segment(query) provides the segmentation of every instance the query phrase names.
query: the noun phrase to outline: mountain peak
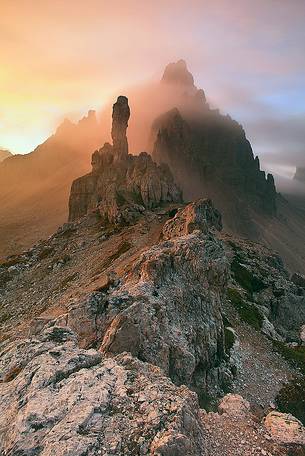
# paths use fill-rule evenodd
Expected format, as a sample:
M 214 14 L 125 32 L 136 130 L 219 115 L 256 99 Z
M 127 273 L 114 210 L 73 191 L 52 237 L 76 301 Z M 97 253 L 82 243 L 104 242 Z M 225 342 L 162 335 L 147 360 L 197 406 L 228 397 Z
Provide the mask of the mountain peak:
M 194 84 L 194 79 L 192 74 L 188 70 L 186 62 L 182 59 L 176 62 L 169 63 L 166 67 L 161 81 L 167 83 L 182 85 L 191 87 L 195 87 Z

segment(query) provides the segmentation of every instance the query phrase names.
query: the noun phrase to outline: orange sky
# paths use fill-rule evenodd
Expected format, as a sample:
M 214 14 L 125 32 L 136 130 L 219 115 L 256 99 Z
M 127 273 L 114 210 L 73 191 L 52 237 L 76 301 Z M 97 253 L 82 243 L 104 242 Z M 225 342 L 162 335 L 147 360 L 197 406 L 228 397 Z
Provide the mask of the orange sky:
M 15 152 L 29 152 L 52 132 L 60 120 L 67 115 L 73 119 L 80 118 L 89 108 L 98 109 L 110 98 L 116 96 L 121 88 L 149 79 L 157 79 L 168 62 L 184 58 L 195 77 L 198 86 L 205 89 L 210 100 L 234 116 L 245 125 L 250 136 L 258 134 L 255 123 L 263 114 L 273 118 L 282 110 L 293 115 L 304 114 L 305 35 L 304 31 L 305 3 L 299 0 L 257 0 L 254 5 L 252 0 L 158 0 L 150 1 L 128 0 L 0 0 L 0 147 L 8 148 Z

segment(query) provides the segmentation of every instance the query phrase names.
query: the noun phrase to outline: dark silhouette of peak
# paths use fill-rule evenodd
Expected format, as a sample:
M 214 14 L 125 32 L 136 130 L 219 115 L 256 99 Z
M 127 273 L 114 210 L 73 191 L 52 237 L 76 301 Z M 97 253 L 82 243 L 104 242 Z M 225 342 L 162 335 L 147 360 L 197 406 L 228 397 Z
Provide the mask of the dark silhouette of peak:
M 174 84 L 183 85 L 195 88 L 193 75 L 189 72 L 185 60 L 180 60 L 175 63 L 169 63 L 166 67 L 162 78 L 162 82 Z

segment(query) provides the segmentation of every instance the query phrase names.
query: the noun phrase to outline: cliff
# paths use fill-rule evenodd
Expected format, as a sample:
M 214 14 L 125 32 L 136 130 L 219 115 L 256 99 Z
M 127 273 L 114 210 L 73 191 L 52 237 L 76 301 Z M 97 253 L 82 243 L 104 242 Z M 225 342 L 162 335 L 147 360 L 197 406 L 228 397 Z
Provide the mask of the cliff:
M 251 146 L 242 127 L 228 116 L 221 115 L 218 110 L 212 110 L 206 101 L 204 93 L 195 87 L 185 64 L 178 62 L 167 67 L 161 82 L 168 83 L 174 80 L 176 84 L 185 85 L 185 105 L 179 109 L 175 108 L 157 118 L 152 125 L 152 138 L 155 138 L 152 155 L 153 159 L 158 163 L 166 163 L 170 168 L 178 184 L 182 188 L 186 201 L 205 195 L 211 197 L 223 213 L 225 226 L 234 232 L 255 238 L 255 230 L 254 223 L 251 231 L 250 212 L 254 211 L 267 217 L 275 216 L 277 211 L 276 200 L 276 191 L 273 176 L 261 170 L 258 157 L 254 157 Z
M 69 203 L 69 221 L 73 221 L 93 210 L 98 210 L 105 223 L 129 223 L 146 208 L 152 208 L 164 203 L 181 201 L 181 193 L 175 184 L 167 165 L 156 165 L 149 154 L 143 152 L 138 156 L 128 155 L 128 143 L 126 134 L 130 112 L 127 97 L 120 96 L 113 107 L 112 139 L 114 144 L 107 143 L 100 149 L 95 151 L 92 156 L 92 172 L 74 181 L 72 185 Z

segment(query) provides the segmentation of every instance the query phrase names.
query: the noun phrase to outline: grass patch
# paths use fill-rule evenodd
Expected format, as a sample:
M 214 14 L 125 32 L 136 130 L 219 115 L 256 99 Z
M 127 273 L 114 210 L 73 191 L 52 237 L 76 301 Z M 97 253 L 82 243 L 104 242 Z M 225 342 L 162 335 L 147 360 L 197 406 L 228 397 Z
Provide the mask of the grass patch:
M 239 285 L 250 293 L 258 292 L 265 288 L 265 285 L 260 278 L 254 276 L 246 267 L 239 262 L 235 257 L 231 265 L 231 268 L 234 275 L 235 279 Z
M 228 288 L 227 295 L 228 298 L 231 302 L 237 311 L 241 319 L 253 327 L 254 329 L 258 330 L 262 329 L 263 317 L 255 306 L 250 304 L 244 300 L 240 294 L 236 289 L 232 288 Z
M 297 367 L 301 370 L 304 375 L 305 373 L 305 346 L 297 346 L 295 347 L 289 346 L 284 343 L 280 341 L 273 341 L 274 346 L 279 353 L 289 362 L 295 367 Z

